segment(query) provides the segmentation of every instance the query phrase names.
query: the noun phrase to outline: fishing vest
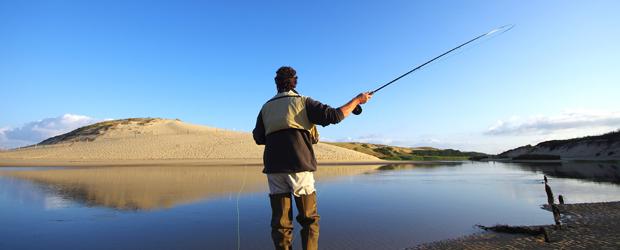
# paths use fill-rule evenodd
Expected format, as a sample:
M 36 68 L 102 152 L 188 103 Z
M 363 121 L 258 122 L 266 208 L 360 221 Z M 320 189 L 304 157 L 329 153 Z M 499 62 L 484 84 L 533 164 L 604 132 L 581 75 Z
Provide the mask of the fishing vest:
M 306 101 L 308 97 L 302 96 L 292 91 L 287 92 L 281 92 L 264 104 L 261 110 L 261 114 L 265 130 L 266 135 L 285 129 L 296 129 L 305 130 L 309 132 L 313 144 L 318 143 L 319 138 L 319 134 L 315 124 L 311 123 L 308 118 L 306 108 Z

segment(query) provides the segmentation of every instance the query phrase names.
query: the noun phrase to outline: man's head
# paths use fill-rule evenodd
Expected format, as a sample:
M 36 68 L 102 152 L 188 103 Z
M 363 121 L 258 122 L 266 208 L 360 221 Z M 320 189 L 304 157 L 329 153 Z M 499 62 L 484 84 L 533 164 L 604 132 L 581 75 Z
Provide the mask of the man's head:
M 295 69 L 289 66 L 283 66 L 278 69 L 276 73 L 275 81 L 277 88 L 278 92 L 284 92 L 289 91 L 295 89 L 295 88 L 297 84 L 297 78 Z

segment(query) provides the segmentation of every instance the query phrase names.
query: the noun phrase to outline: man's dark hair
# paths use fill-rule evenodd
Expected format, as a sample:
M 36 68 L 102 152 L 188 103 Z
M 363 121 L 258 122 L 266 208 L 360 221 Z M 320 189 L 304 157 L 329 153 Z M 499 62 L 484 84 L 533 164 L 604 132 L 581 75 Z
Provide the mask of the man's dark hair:
M 275 80 L 277 86 L 278 92 L 284 92 L 289 91 L 295 89 L 297 82 L 296 70 L 289 66 L 282 66 L 277 70 Z

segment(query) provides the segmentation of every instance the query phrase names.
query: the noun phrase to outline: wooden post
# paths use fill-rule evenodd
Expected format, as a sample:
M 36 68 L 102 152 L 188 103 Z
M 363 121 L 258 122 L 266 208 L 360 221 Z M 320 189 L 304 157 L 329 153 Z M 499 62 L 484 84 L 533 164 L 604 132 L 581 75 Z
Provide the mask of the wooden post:
M 544 241 L 548 243 L 550 242 L 549 236 L 547 231 L 544 227 L 540 227 L 539 229 L 541 233 L 541 235 L 542 233 L 544 237 Z
M 561 226 L 560 217 L 560 213 L 559 209 L 556 204 L 551 204 L 551 208 L 553 213 L 555 223 L 557 227 Z
M 544 183 L 547 184 L 548 182 L 548 180 L 545 174 L 544 177 Z
M 547 196 L 549 206 L 550 205 L 554 204 L 554 198 L 553 193 L 549 185 L 545 184 L 545 189 Z
M 564 199 L 562 195 L 559 195 L 558 199 L 559 197 L 559 204 L 564 204 Z

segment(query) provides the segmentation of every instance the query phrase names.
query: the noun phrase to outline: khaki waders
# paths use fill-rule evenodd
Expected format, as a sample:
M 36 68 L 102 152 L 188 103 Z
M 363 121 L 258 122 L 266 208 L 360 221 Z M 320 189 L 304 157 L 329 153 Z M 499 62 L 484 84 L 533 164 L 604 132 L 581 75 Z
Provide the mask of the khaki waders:
M 271 235 L 276 249 L 288 250 L 292 249 L 293 233 L 292 211 L 291 206 L 292 206 L 291 193 L 283 194 L 270 194 L 270 202 L 272 210 L 272 216 L 271 223 L 272 231 Z M 297 220 L 302 226 L 301 234 L 302 246 L 304 250 L 314 250 L 318 249 L 319 226 L 318 222 L 320 218 L 318 214 L 316 200 L 316 191 L 308 195 L 300 195 L 300 197 L 294 197 L 296 206 L 298 210 Z

